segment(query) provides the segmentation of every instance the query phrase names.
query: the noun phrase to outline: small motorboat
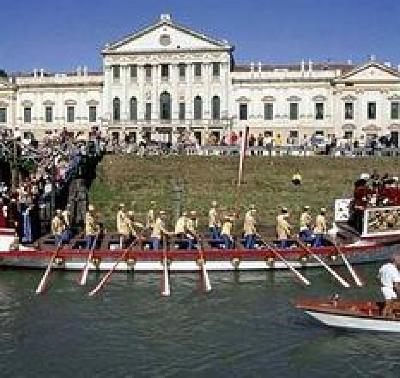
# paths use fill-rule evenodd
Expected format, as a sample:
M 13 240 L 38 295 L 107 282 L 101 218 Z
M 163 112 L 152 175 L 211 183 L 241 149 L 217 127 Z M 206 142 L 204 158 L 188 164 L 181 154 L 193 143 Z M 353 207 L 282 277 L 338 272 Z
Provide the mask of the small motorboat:
M 382 315 L 382 311 L 384 306 L 384 302 L 366 301 L 350 301 L 342 300 L 337 296 L 330 300 L 307 299 L 303 299 L 296 301 L 296 308 L 300 309 L 318 321 L 328 326 L 345 329 L 384 332 L 400 332 L 400 307 L 397 311 L 395 307 L 392 317 L 387 317 Z

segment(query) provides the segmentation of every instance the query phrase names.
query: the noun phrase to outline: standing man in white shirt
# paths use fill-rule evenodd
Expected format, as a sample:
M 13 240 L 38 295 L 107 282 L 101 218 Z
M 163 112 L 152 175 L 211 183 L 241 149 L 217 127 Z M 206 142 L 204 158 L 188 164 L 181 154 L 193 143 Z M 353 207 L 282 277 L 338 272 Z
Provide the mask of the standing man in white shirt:
M 400 265 L 400 255 L 394 255 L 391 260 L 391 261 L 385 264 L 379 269 L 378 276 L 380 280 L 381 284 L 381 290 L 385 300 L 385 305 L 382 312 L 382 316 L 391 316 L 393 313 L 393 301 L 397 300 L 397 292 L 400 288 L 400 273 L 398 269 Z

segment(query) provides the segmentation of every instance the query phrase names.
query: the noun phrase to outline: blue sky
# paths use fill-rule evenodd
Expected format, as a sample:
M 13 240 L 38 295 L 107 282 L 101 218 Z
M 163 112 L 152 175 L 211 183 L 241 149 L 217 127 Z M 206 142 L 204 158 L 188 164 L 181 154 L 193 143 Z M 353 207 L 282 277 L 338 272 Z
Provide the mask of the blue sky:
M 90 69 L 101 69 L 101 61 L 99 51 L 103 45 L 155 21 L 161 13 L 170 13 L 179 23 L 218 38 L 225 39 L 236 46 L 235 57 L 237 62 L 259 61 L 281 63 L 298 62 L 302 59 L 344 61 L 351 59 L 355 62 L 364 61 L 369 54 L 375 54 L 380 61 L 390 61 L 395 65 L 400 64 L 400 0 L 244 0 L 240 1 L 214 0 L 65 0 L 1 0 L 0 42 L 0 67 L 10 71 L 28 71 L 36 67 L 52 71 L 74 70 L 78 65 L 88 65 Z

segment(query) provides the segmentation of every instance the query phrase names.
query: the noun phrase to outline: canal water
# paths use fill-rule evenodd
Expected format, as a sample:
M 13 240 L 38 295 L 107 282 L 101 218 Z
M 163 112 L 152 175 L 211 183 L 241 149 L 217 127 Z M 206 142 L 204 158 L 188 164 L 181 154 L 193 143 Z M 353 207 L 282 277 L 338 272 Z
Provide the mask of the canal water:
M 52 274 L 48 292 L 37 297 L 34 292 L 42 271 L 0 271 L 0 373 L 2 377 L 176 377 L 366 377 L 400 377 L 400 335 L 341 331 L 322 326 L 294 308 L 290 301 L 301 296 L 329 296 L 335 293 L 347 298 L 379 298 L 379 290 L 375 278 L 378 265 L 358 267 L 359 274 L 368 282 L 365 288 L 342 289 L 324 270 L 309 270 L 304 273 L 313 282 L 310 288 L 304 288 L 294 280 L 289 272 L 261 273 L 211 273 L 212 293 L 202 294 L 198 274 L 171 275 L 171 298 L 160 297 L 160 274 L 115 274 L 100 295 L 89 299 L 87 290 L 96 284 L 100 276 L 90 272 L 87 289 L 77 286 L 78 273 L 57 272 Z M 339 270 L 347 277 L 345 270 Z

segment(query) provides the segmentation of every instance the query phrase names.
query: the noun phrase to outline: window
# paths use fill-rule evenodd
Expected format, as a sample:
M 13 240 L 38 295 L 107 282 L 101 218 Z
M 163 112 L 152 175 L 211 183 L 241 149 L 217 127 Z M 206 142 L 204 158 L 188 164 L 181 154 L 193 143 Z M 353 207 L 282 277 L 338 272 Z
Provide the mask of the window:
M 344 135 L 344 139 L 349 140 L 353 139 L 353 131 L 345 131 Z
M 167 80 L 169 76 L 169 68 L 168 64 L 162 64 L 161 67 L 161 77 L 163 80 Z
M 264 120 L 272 120 L 273 118 L 273 103 L 264 103 Z
M 130 100 L 130 120 L 132 121 L 136 121 L 137 119 L 137 101 L 136 97 L 132 97 Z
M 290 120 L 298 120 L 298 103 L 290 103 L 289 108 L 289 116 Z
M 93 106 L 89 106 L 89 122 L 96 122 L 97 118 L 97 110 L 96 106 L 92 105 Z
M 298 137 L 298 130 L 290 130 L 289 133 L 289 138 L 292 138 L 297 139 Z
M 31 107 L 24 107 L 24 123 L 31 123 L 31 119 L 32 111 Z
M 7 108 L 3 107 L 1 107 L 0 110 L 0 123 L 6 123 L 7 121 Z
M 376 119 L 376 102 L 368 102 L 367 107 L 367 118 L 370 119 Z
M 213 63 L 212 65 L 212 69 L 213 77 L 219 77 L 220 75 L 220 63 Z
M 212 119 L 215 120 L 219 120 L 220 118 L 220 100 L 219 96 L 213 96 L 212 101 Z
M 247 108 L 247 104 L 240 104 L 239 107 L 239 120 L 247 120 L 248 115 Z
M 145 65 L 144 67 L 145 73 L 145 77 L 146 81 L 147 81 L 151 80 L 152 74 L 152 66 L 150 65 Z
M 391 102 L 391 119 L 396 120 L 400 119 L 400 102 Z
M 194 74 L 195 78 L 200 78 L 202 75 L 202 64 L 200 63 L 194 63 Z
M 130 76 L 131 78 L 136 80 L 137 78 L 137 65 L 130 65 Z
M 182 80 L 184 80 L 186 76 L 186 64 L 182 63 L 181 62 L 178 66 L 179 72 L 179 78 Z
M 354 104 L 351 102 L 346 102 L 345 105 L 345 119 L 348 120 L 352 120 L 354 117 Z
M 120 66 L 118 65 L 114 65 L 113 67 L 112 65 L 113 75 L 113 79 L 115 80 L 119 80 L 120 78 Z
M 46 106 L 45 109 L 45 121 L 46 123 L 50 123 L 53 122 L 53 110 L 52 106 Z
M 151 121 L 151 118 L 152 104 L 150 103 L 146 103 L 145 106 L 145 120 L 149 121 L 150 119 Z
M 171 97 L 169 93 L 167 92 L 162 92 L 160 96 L 160 119 L 163 120 L 171 120 Z
M 202 118 L 202 99 L 200 96 L 196 96 L 194 100 L 194 119 L 197 120 L 201 120 Z
M 73 106 L 67 106 L 67 122 L 74 122 L 75 120 L 75 107 Z
M 185 120 L 185 104 L 186 103 L 183 102 L 179 103 L 179 120 Z
M 324 103 L 317 102 L 315 105 L 315 119 L 318 120 L 323 120 L 324 118 Z
M 117 122 L 120 121 L 121 107 L 120 99 L 117 97 L 113 99 L 113 120 Z

